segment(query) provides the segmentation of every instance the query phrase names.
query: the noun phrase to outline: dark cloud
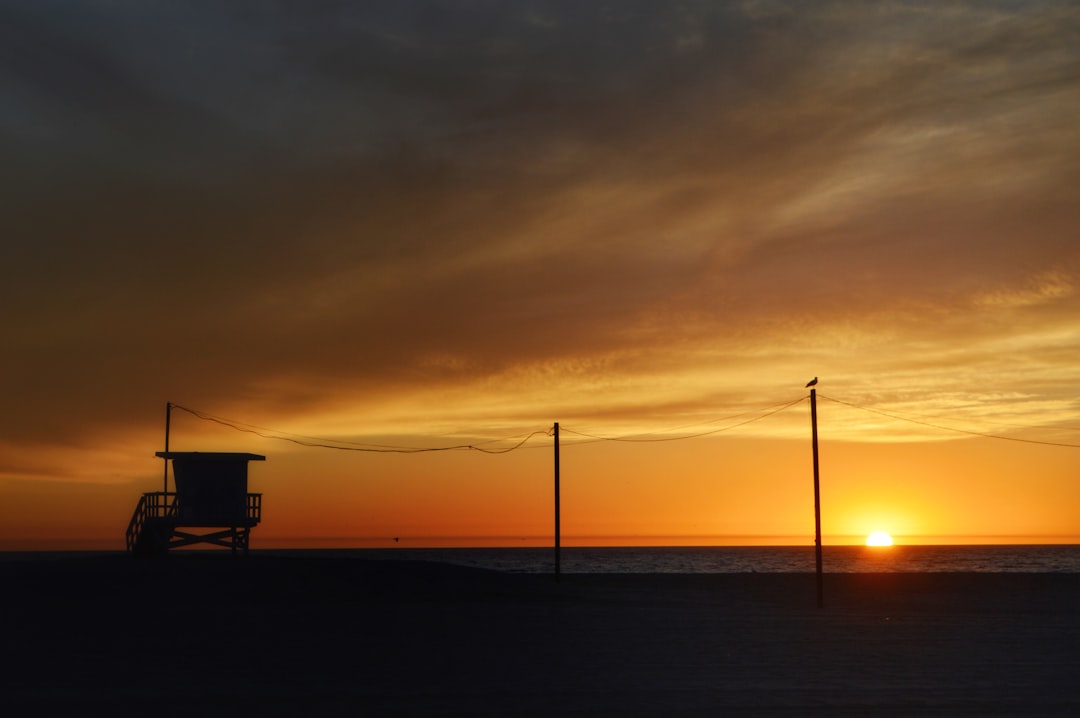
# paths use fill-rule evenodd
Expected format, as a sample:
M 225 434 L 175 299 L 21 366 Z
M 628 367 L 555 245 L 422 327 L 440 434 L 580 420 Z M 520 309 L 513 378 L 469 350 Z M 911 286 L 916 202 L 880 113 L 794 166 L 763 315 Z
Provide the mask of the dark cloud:
M 7 400 L 30 413 L 2 420 L 0 436 L 20 440 L 48 434 L 106 431 L 139 415 L 136 406 L 173 399 L 219 405 L 258 396 L 276 409 L 364 402 L 430 386 L 470 386 L 553 366 L 601 367 L 622 377 L 701 372 L 700 357 L 727 348 L 737 364 L 787 328 L 825 321 L 872 334 L 889 317 L 926 342 L 950 340 L 918 318 L 932 315 L 977 337 L 1001 336 L 985 297 L 1013 297 L 1051 270 L 1061 277 L 1058 294 L 1008 309 L 1060 329 L 1078 300 L 1075 209 L 1078 12 L 1071 4 L 1001 5 L 690 3 L 234 3 L 206 6 L 124 3 L 2 5 L 0 143 L 11 158 L 0 175 L 6 224 L 0 294 L 9 349 L 0 363 Z M 93 426 L 60 410 L 75 402 L 107 413 Z

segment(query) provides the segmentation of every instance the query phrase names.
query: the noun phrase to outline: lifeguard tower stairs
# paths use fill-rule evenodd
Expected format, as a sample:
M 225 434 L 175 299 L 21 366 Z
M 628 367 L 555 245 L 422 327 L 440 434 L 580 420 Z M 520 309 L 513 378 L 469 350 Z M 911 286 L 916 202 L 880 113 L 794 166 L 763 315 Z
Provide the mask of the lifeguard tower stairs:
M 149 492 L 142 495 L 126 531 L 126 546 L 129 553 L 142 556 L 161 555 L 171 549 L 202 543 L 231 549 L 234 554 L 239 550 L 247 553 L 251 529 L 261 521 L 261 494 L 247 492 L 248 462 L 265 460 L 264 456 L 245 453 L 197 452 L 156 452 L 157 457 L 172 462 L 176 491 Z

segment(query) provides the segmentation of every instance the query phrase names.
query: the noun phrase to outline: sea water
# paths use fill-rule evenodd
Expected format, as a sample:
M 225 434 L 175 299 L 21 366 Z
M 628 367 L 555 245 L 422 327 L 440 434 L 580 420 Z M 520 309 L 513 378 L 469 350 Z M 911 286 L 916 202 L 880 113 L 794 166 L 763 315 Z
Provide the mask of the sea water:
M 1039 545 L 903 546 L 881 547 L 846 546 L 822 547 L 823 571 L 830 573 L 895 572 L 989 572 L 1080 573 L 1080 545 Z M 815 547 L 740 547 L 564 547 L 558 556 L 562 573 L 777 573 L 816 572 Z M 555 555 L 553 548 L 402 548 L 342 550 L 343 553 L 375 559 L 398 559 L 436 561 L 517 573 L 549 573 L 554 571 Z
M 1080 573 L 1080 544 L 1022 545 L 900 545 L 888 547 L 824 546 L 822 552 L 823 570 L 828 573 L 899 573 L 969 572 Z M 812 573 L 817 570 L 814 546 L 662 547 L 562 547 L 559 556 L 561 573 L 686 574 L 733 573 Z M 415 560 L 441 562 L 513 573 L 552 573 L 555 569 L 555 550 L 551 547 L 477 548 L 255 548 L 253 554 L 286 555 L 334 555 L 376 560 Z M 116 555 L 118 551 L 38 551 L 0 551 L 0 561 L 58 558 L 95 555 Z

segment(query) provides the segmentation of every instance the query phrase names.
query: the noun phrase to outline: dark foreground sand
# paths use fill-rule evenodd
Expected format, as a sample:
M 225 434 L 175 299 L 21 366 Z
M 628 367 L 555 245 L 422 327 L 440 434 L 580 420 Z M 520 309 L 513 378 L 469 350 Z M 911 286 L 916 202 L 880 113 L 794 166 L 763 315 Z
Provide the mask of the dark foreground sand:
M 425 563 L 386 562 L 318 555 L 233 557 L 218 555 L 172 555 L 163 560 L 139 561 L 120 555 L 0 562 L 5 668 L 0 668 L 0 708 L 6 716 L 83 715 L 206 716 L 1075 716 L 1080 715 L 1080 574 L 892 574 L 826 575 L 826 608 L 815 608 L 814 574 L 751 574 L 614 576 L 525 576 Z

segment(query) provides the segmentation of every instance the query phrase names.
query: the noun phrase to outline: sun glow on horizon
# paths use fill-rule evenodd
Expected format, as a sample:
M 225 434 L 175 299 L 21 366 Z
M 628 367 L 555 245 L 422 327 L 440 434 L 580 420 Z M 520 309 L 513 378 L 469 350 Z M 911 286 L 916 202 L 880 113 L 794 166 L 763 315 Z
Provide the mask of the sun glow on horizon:
M 892 536 L 888 533 L 884 531 L 875 531 L 866 537 L 866 545 L 873 547 L 885 547 L 892 546 L 894 543 Z

